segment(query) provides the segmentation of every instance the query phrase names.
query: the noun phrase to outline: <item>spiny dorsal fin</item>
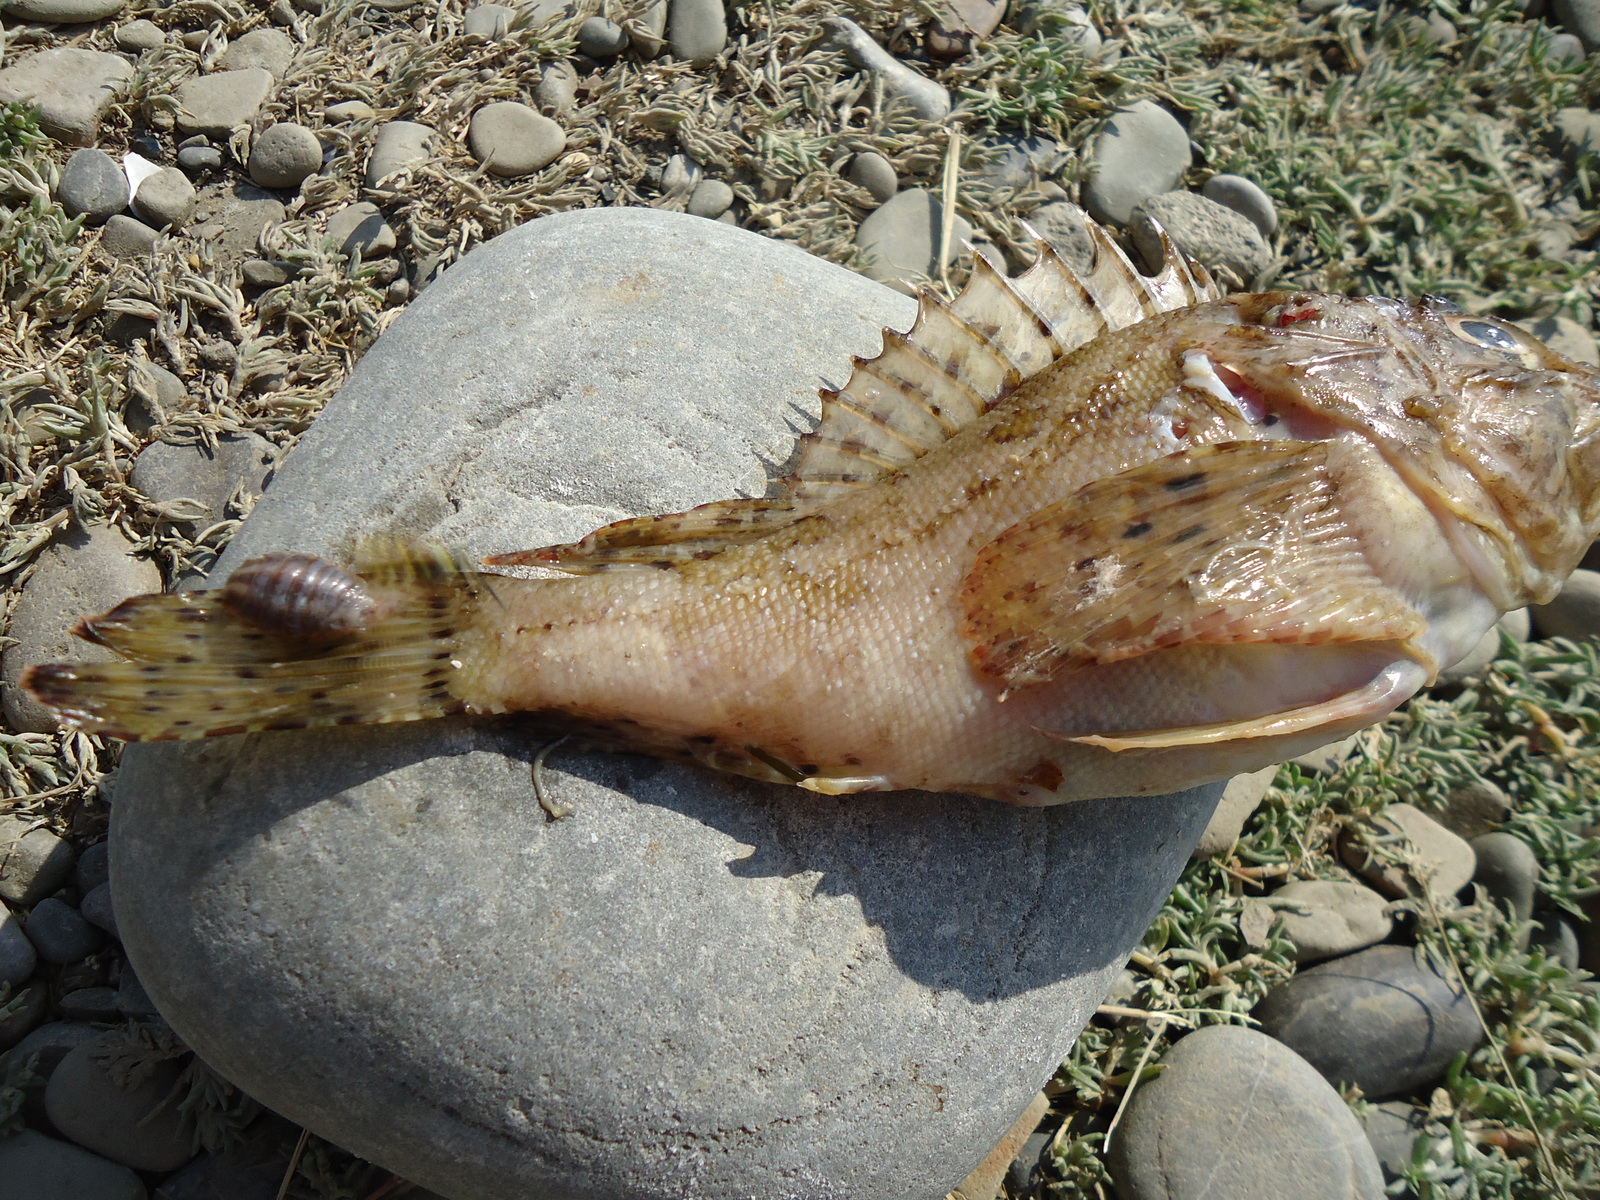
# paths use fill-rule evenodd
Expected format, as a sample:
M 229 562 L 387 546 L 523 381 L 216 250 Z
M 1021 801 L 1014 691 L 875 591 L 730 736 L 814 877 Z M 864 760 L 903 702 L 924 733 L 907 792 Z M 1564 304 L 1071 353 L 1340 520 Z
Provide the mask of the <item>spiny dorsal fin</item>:
M 1148 316 L 1219 298 L 1222 294 L 1202 267 L 1186 259 L 1160 230 L 1165 263 L 1157 277 L 1142 276 L 1103 228 L 1083 215 L 1096 252 L 1092 270 L 1081 275 L 1036 234 L 1038 262 L 1015 280 L 979 254 L 968 286 L 948 306 L 926 290 L 921 293 L 917 319 L 908 333 L 884 329 L 882 353 L 871 359 L 854 357 L 851 378 L 842 390 L 823 390 L 822 416 L 816 429 L 801 439 L 798 468 L 780 482 L 777 498 L 720 501 L 681 513 L 623 520 L 596 531 L 577 542 L 500 555 L 483 560 L 490 565 L 540 565 L 579 575 L 626 567 L 662 567 L 713 556 L 727 547 L 759 539 L 806 516 L 822 504 L 878 482 L 943 443 L 1032 376 L 1105 331 L 1125 328 Z
M 783 483 L 787 497 L 826 501 L 870 485 L 938 446 L 1037 372 L 1105 331 L 1125 328 L 1152 315 L 1220 298 L 1222 293 L 1202 267 L 1187 260 L 1161 230 L 1164 263 L 1155 277 L 1141 275 L 1103 227 L 1083 215 L 1096 254 L 1092 270 L 1081 275 L 1037 235 L 1038 262 L 1015 280 L 978 254 L 968 287 L 947 306 L 924 289 L 915 324 L 906 335 L 885 330 L 883 352 L 874 359 L 855 359 L 851 380 L 839 391 L 823 391 L 823 412 L 817 430 L 802 440 L 799 466 Z

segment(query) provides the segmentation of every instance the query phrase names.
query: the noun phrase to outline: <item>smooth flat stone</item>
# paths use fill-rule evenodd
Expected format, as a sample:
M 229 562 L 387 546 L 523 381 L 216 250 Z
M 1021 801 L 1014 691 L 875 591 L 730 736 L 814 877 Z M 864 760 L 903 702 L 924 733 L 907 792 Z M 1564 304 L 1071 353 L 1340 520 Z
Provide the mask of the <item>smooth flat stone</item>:
M 1221 788 L 1025 811 L 961 796 L 900 793 L 830 800 L 634 756 L 553 753 L 545 777 L 572 815 L 548 823 L 531 793 L 530 762 L 546 740 L 529 721 L 466 719 L 130 747 L 122 762 L 112 836 L 113 891 L 124 947 L 156 1006 L 203 1058 L 272 1109 L 418 1183 L 462 1200 L 531 1195 L 577 1199 L 942 1196 L 982 1160 L 1054 1070 L 1166 895 Z M 601 209 L 543 218 L 492 241 L 440 276 L 381 338 L 282 467 L 215 575 L 269 548 L 335 553 L 354 532 L 388 530 L 435 539 L 475 555 L 568 539 L 624 514 L 671 510 L 766 486 L 762 461 L 782 461 L 820 385 L 878 346 L 881 325 L 909 325 L 911 301 L 792 247 L 714 222 L 650 209 Z
M 134 67 L 121 55 L 76 48 L 56 48 L 33 53 L 0 70 L 0 103 L 18 101 L 38 107 L 40 130 L 68 146 L 88 146 L 94 142 L 102 115 L 133 78 Z M 7 15 L 20 15 L 12 8 Z

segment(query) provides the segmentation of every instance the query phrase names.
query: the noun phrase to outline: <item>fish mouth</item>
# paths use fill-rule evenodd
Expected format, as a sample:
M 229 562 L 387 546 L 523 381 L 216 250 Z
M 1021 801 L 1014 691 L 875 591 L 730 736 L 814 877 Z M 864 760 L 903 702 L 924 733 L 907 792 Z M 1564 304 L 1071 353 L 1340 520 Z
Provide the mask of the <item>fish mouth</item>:
M 1300 391 L 1280 380 L 1264 386 L 1252 379 L 1253 372 L 1239 363 L 1216 362 L 1207 351 L 1195 349 L 1182 354 L 1183 383 L 1208 395 L 1230 414 L 1242 418 L 1261 431 L 1262 437 L 1309 441 L 1327 440 L 1340 433 L 1343 427 L 1308 405 Z

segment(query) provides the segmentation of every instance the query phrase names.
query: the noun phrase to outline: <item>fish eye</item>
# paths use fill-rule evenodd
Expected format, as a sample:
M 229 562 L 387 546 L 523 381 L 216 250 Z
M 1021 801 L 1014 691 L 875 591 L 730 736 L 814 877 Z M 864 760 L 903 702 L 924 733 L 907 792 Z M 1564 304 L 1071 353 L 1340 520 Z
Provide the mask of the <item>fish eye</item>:
M 1454 333 L 1462 340 L 1483 348 L 1501 351 L 1520 356 L 1524 350 L 1524 343 L 1518 336 L 1498 323 L 1476 318 L 1446 319 Z

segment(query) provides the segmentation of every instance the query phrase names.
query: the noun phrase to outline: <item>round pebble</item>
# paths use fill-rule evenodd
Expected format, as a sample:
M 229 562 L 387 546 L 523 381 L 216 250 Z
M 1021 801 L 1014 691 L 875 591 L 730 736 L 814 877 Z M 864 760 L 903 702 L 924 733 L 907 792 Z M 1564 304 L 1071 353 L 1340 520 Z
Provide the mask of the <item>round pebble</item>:
M 193 174 L 219 170 L 223 161 L 221 152 L 217 148 L 207 145 L 197 145 L 180 149 L 177 154 L 178 165 L 186 171 Z
M 315 133 L 302 125 L 289 122 L 280 122 L 269 127 L 253 140 L 247 168 L 253 181 L 259 186 L 280 189 L 297 188 L 303 180 L 317 172 L 322 164 L 322 147 Z
M 119 48 L 131 51 L 140 51 L 159 48 L 165 44 L 166 38 L 165 32 L 151 20 L 140 19 L 120 26 L 115 30 L 114 39 Z
M 1446 794 L 1442 807 L 1436 816 L 1439 823 L 1462 838 L 1470 839 L 1494 830 L 1508 818 L 1511 812 L 1511 801 L 1504 791 L 1491 780 L 1479 779 L 1460 785 Z
M 1151 100 L 1142 100 L 1117 111 L 1095 139 L 1091 153 L 1092 171 L 1084 191 L 1084 206 L 1097 221 L 1125 226 L 1138 202 L 1174 189 L 1192 162 L 1188 132 L 1172 114 Z
M 378 128 L 366 174 L 366 184 L 370 189 L 386 183 L 392 175 L 427 161 L 430 157 L 434 131 L 429 126 L 407 121 L 388 121 Z
M 75 1021 L 110 1023 L 116 1022 L 122 1015 L 117 1002 L 117 991 L 111 987 L 101 986 L 75 989 L 62 995 L 57 1004 L 62 1016 Z
M 1546 51 L 1546 62 L 1551 65 L 1572 69 L 1581 66 L 1587 56 L 1582 42 L 1578 37 L 1568 33 L 1558 33 L 1549 38 Z
M 557 122 L 520 103 L 507 101 L 494 103 L 479 108 L 471 118 L 468 135 L 469 149 L 478 162 L 486 164 L 490 173 L 505 177 L 525 175 L 541 169 L 557 158 L 565 148 L 566 133 Z
M 358 255 L 364 258 L 379 258 L 393 251 L 397 244 L 396 234 L 385 220 L 381 211 L 372 202 L 360 201 L 336 211 L 329 217 L 326 232 L 346 255 Z
M 266 69 L 274 78 L 280 78 L 285 74 L 294 53 L 294 44 L 287 34 L 277 29 L 263 27 L 248 32 L 231 42 L 217 60 L 218 69 L 228 71 L 256 68 Z
M 1067 148 L 1053 138 L 1041 135 L 1001 137 L 993 140 L 987 145 L 988 161 L 979 169 L 978 180 L 994 190 L 1019 191 L 1057 173 L 1069 161 L 1070 155 Z
M 1531 621 L 1541 637 L 1560 637 L 1579 639 L 1600 634 L 1600 572 L 1579 568 L 1573 572 L 1558 595 L 1547 604 L 1530 606 Z
M 1245 823 L 1255 811 L 1270 788 L 1277 771 L 1276 765 L 1258 771 L 1236 776 L 1229 780 L 1206 828 L 1191 854 L 1192 859 L 1207 859 L 1230 851 L 1236 843 Z
M 1342 844 L 1347 865 L 1361 874 L 1381 893 L 1389 897 L 1420 896 L 1424 882 L 1439 903 L 1454 903 L 1455 895 L 1471 881 L 1476 865 L 1476 857 L 1470 844 L 1416 807 L 1405 803 L 1389 804 L 1375 820 L 1383 835 L 1390 840 L 1404 840 L 1409 846 L 1408 866 L 1386 866 L 1353 839 Z
M 146 1200 L 148 1193 L 144 1182 L 132 1171 L 73 1145 L 46 1136 L 32 1129 L 24 1129 L 10 1137 L 0 1139 L 0 1177 L 7 1181 L 12 1200 L 107 1200 Z
M 4 1005 L 0 1005 L 0 1052 L 9 1049 L 42 1023 L 50 1003 L 48 983 L 37 979 L 24 984 L 10 995 Z
M 57 196 L 69 216 L 86 215 L 89 224 L 98 225 L 127 208 L 129 196 L 128 180 L 119 164 L 110 156 L 96 148 L 82 148 L 71 154 L 61 171 Z
M 1600 0 L 1550 0 L 1551 14 L 1567 33 L 1578 38 L 1587 52 L 1592 52 L 1600 47 Z
M 24 922 L 24 931 L 40 957 L 48 963 L 63 964 L 80 960 L 100 948 L 104 941 L 103 933 L 83 919 L 79 912 L 61 900 L 49 897 L 35 905 Z
M 709 219 L 716 219 L 729 209 L 735 198 L 733 190 L 726 182 L 714 179 L 704 179 L 696 186 L 690 197 L 685 210 L 691 215 Z
M 271 260 L 250 260 L 243 264 L 242 273 L 245 284 L 251 288 L 262 289 L 283 285 L 300 272 L 300 268 L 295 264 Z
M 627 34 L 620 25 L 603 17 L 594 16 L 584 19 L 579 28 L 577 39 L 579 51 L 596 59 L 607 59 L 614 58 L 627 48 L 629 40 Z
M 111 884 L 105 881 L 84 894 L 79 905 L 79 913 L 87 921 L 115 938 L 119 938 L 112 898 Z
M 1483 1034 L 1468 998 L 1447 967 L 1445 975 L 1418 965 L 1413 947 L 1383 944 L 1303 970 L 1286 984 L 1269 992 L 1252 1014 L 1261 1021 L 1261 1030 L 1295 1050 L 1334 1084 L 1356 1083 L 1368 1099 L 1383 1099 L 1437 1083 L 1456 1054 L 1476 1048 Z
M 53 833 L 31 821 L 16 816 L 0 815 L 0 898 L 19 907 L 29 907 L 62 887 L 73 872 L 73 856 L 71 846 Z
M 893 166 L 884 155 L 872 151 L 854 154 L 848 169 L 847 179 L 866 190 L 880 205 L 893 198 L 899 187 L 898 176 Z
M 574 107 L 579 79 L 577 72 L 569 62 L 563 60 L 545 64 L 542 68 L 539 81 L 535 89 L 535 101 L 539 106 L 560 114 L 568 112 Z
M 511 22 L 517 15 L 516 9 L 501 4 L 481 4 L 469 9 L 464 18 L 463 31 L 466 36 L 494 39 L 502 37 L 508 32 Z
M 1386 910 L 1388 901 L 1373 890 L 1357 883 L 1334 880 L 1299 880 L 1286 885 L 1272 894 L 1273 906 L 1279 914 L 1282 931 L 1296 946 L 1295 961 L 1301 964 L 1312 962 L 1362 949 L 1382 941 L 1391 931 L 1393 922 Z
M 1067 201 L 1057 201 L 1041 205 L 1027 214 L 1026 221 L 1036 234 L 1053 247 L 1069 266 L 1085 274 L 1092 269 L 1095 258 L 1095 248 L 1085 223 L 1086 215 L 1080 207 Z
M 37 107 L 41 131 L 67 146 L 89 146 L 95 142 L 101 118 L 134 76 L 134 67 L 123 55 L 70 47 L 38 51 L 0 70 L 0 102 L 20 101 Z M 9 9 L 7 16 L 18 16 L 16 9 Z
M 916 188 L 900 192 L 865 218 L 858 228 L 856 243 L 866 259 L 864 275 L 908 294 L 938 273 L 942 206 L 936 197 L 924 189 Z M 948 261 L 960 253 L 962 242 L 972 236 L 972 226 L 958 215 L 954 221 L 948 252 Z
M 1539 926 L 1530 940 L 1530 944 L 1556 960 L 1568 971 L 1577 971 L 1580 963 L 1580 939 L 1572 923 L 1559 914 L 1546 912 L 1537 914 Z
M 708 65 L 727 43 L 727 26 L 724 0 L 670 0 L 667 22 L 667 41 L 673 56 L 701 67 Z
M 156 229 L 182 229 L 193 218 L 196 207 L 196 195 L 194 187 L 183 171 L 175 167 L 168 167 L 144 180 L 133 197 L 132 206 L 135 214 Z
M 37 963 L 37 952 L 26 936 L 19 918 L 7 908 L 0 906 L 0 984 L 18 985 L 31 977 Z
M 667 20 L 668 0 L 648 0 L 636 16 L 625 23 L 633 49 L 645 58 L 653 58 L 660 54 L 666 45 L 665 33 Z
M 181 499 L 197 503 L 199 511 L 186 522 L 200 528 L 223 519 L 229 499 L 238 491 L 259 496 L 264 489 L 277 453 L 272 443 L 254 433 L 222 435 L 213 447 L 198 443 L 173 444 L 160 441 L 151 442 L 136 457 L 128 479 L 132 486 L 155 503 L 168 505 Z
M 1201 194 L 1207 199 L 1230 209 L 1249 219 L 1264 237 L 1270 236 L 1276 229 L 1278 222 L 1277 212 L 1271 199 L 1257 184 L 1241 176 L 1230 174 L 1213 175 L 1203 186 Z
M 341 122 L 372 119 L 376 117 L 376 111 L 364 101 L 352 99 L 328 106 L 324 111 L 325 118 L 332 122 Z
M 123 9 L 127 0 L 10 0 L 6 7 L 6 15 L 13 19 L 35 21 L 43 23 L 83 23 L 102 20 L 115 15 Z
M 1185 191 L 1174 191 L 1144 199 L 1134 206 L 1129 222 L 1130 235 L 1150 270 L 1158 270 L 1163 259 L 1156 223 L 1163 227 L 1172 241 L 1184 252 L 1214 271 L 1230 274 L 1240 285 L 1246 286 L 1271 263 L 1271 251 L 1257 228 L 1248 218 L 1203 196 Z
M 1113 1140 L 1109 1164 L 1121 1200 L 1331 1200 L 1381 1200 L 1384 1185 L 1379 1164 L 1357 1120 L 1335 1090 L 1305 1060 L 1263 1033 L 1241 1027 L 1216 1025 L 1183 1036 L 1164 1056 L 1162 1073 L 1136 1089 Z
M 251 123 L 274 88 L 274 76 L 261 66 L 247 69 L 215 72 L 191 78 L 180 85 L 176 93 L 177 108 L 176 127 L 183 134 L 198 134 L 227 139 L 235 127 Z
M 1484 887 L 1491 897 L 1509 907 L 1518 922 L 1527 921 L 1532 917 L 1535 894 L 1539 881 L 1540 865 L 1536 854 L 1525 841 L 1509 833 L 1496 831 L 1474 838 L 1470 844 L 1475 852 L 1477 864 L 1472 881 Z
M 1385 1102 L 1370 1106 L 1361 1124 L 1387 1178 L 1397 1178 L 1410 1163 L 1415 1142 L 1426 1120 L 1426 1111 L 1406 1100 Z
M 160 1061 L 135 1087 L 125 1088 L 112 1081 L 105 1067 L 95 1060 L 95 1051 L 121 1034 L 114 1032 L 99 1041 L 81 1044 L 68 1052 L 51 1075 L 45 1094 L 46 1111 L 58 1131 L 82 1147 L 136 1170 L 172 1172 L 194 1157 L 192 1116 L 169 1099 L 183 1069 L 181 1061 Z
M 84 849 L 78 858 L 74 874 L 73 883 L 81 895 L 86 895 L 97 887 L 109 881 L 109 860 L 108 843 L 98 842 Z

